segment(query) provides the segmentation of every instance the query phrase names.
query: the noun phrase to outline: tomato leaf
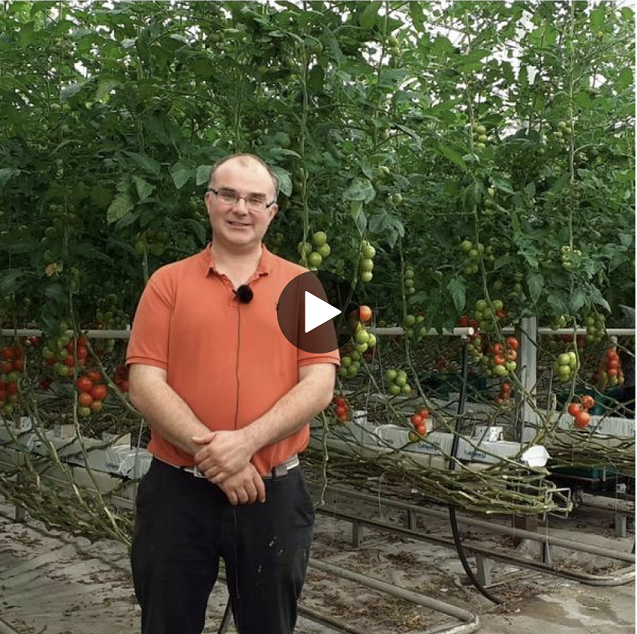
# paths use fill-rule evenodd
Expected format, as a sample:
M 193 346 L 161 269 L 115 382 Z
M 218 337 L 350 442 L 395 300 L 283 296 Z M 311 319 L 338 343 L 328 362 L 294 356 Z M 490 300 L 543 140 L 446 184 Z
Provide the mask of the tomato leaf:
M 114 199 L 107 211 L 107 224 L 111 224 L 119 220 L 128 214 L 132 210 L 134 205 L 132 200 L 128 191 L 120 191 Z
M 155 186 L 149 183 L 142 178 L 138 176 L 134 176 L 133 178 L 137 191 L 140 202 L 144 200 L 152 193 L 155 188 Z
M 173 179 L 174 184 L 177 189 L 181 189 L 188 181 L 192 175 L 192 168 L 188 165 L 179 161 L 170 168 L 170 172 Z
M 14 177 L 19 175 L 21 172 L 21 170 L 13 168 L 0 168 L 0 187 L 4 187 L 9 180 Z
M 465 171 L 467 170 L 467 166 L 460 153 L 453 149 L 447 146 L 439 146 L 438 150 L 443 156 L 452 162 Z
M 585 305 L 586 301 L 586 297 L 584 292 L 581 288 L 577 288 L 569 295 L 569 309 L 571 314 L 575 314 Z
M 200 186 L 207 183 L 210 177 L 211 172 L 213 165 L 198 165 L 196 172 L 196 185 Z
M 462 280 L 456 277 L 451 279 L 448 285 L 448 288 L 457 311 L 461 313 L 464 309 L 466 302 L 466 286 Z
M 539 272 L 535 271 L 531 271 L 527 277 L 527 284 L 532 302 L 536 304 L 540 296 L 543 288 L 544 282 L 543 276 Z
M 282 168 L 277 166 L 273 166 L 272 168 L 276 175 L 279 181 L 279 188 L 281 193 L 288 197 L 292 196 L 293 187 L 289 172 Z
M 366 203 L 371 202 L 375 197 L 375 191 L 373 185 L 368 178 L 355 177 L 350 185 L 343 193 L 342 197 L 344 201 L 362 201 Z
M 376 22 L 377 18 L 382 2 L 370 2 L 366 8 L 364 9 L 359 18 L 360 25 L 365 29 L 371 29 Z

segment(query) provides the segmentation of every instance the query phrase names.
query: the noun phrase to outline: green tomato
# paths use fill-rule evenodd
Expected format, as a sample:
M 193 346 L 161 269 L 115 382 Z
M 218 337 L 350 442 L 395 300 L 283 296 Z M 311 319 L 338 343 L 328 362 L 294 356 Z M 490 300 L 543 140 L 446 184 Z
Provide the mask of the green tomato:
M 300 242 L 297 247 L 297 250 L 300 256 L 306 256 L 308 255 L 313 251 L 312 246 L 312 245 L 307 242 Z
M 332 251 L 328 243 L 322 245 L 317 248 L 317 252 L 324 258 L 328 257 Z
M 360 343 L 355 345 L 355 350 L 361 354 L 367 351 L 368 347 L 368 344 L 366 343 Z
M 307 258 L 308 264 L 312 267 L 319 267 L 321 264 L 323 259 L 321 255 L 317 252 L 311 252 Z
M 376 335 L 370 334 L 367 343 L 368 348 L 370 348 L 370 349 L 375 347 L 377 343 L 377 340 L 375 336 Z
M 396 384 L 393 384 L 389 386 L 389 390 L 392 395 L 399 395 L 401 392 L 401 387 Z
M 407 327 L 411 327 L 415 325 L 416 323 L 416 317 L 412 314 L 408 314 L 405 319 L 405 326 Z
M 367 243 L 366 243 L 362 246 L 361 253 L 364 259 L 371 259 L 375 256 L 376 252 L 376 249 L 371 245 Z
M 366 283 L 370 282 L 372 280 L 373 276 L 372 272 L 370 271 L 362 271 L 360 274 L 360 278 L 361 282 Z
M 355 340 L 357 344 L 363 344 L 363 343 L 367 344 L 369 340 L 370 335 L 369 334 L 365 329 L 362 329 L 357 332 L 355 336 Z
M 313 234 L 312 239 L 314 245 L 319 246 L 319 247 L 327 243 L 327 237 L 326 233 L 322 231 L 318 231 Z
M 373 260 L 372 260 L 368 258 L 363 258 L 360 262 L 360 270 L 363 272 L 370 272 L 373 270 L 374 266 Z
M 390 369 L 386 371 L 385 376 L 385 377 L 388 382 L 394 382 L 397 377 L 397 371 L 394 369 Z

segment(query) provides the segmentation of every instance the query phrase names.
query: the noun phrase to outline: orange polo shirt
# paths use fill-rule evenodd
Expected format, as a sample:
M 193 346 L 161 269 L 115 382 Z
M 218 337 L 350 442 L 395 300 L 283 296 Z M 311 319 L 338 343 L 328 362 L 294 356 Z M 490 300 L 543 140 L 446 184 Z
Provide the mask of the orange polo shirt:
M 306 353 L 289 343 L 280 330 L 277 318 L 277 300 L 288 282 L 307 271 L 301 267 L 272 254 L 264 246 L 257 270 L 248 282 L 253 292 L 253 300 L 247 304 L 237 301 L 230 279 L 216 271 L 214 257 L 209 246 L 198 254 L 160 268 L 153 274 L 143 292 L 134 319 L 127 354 L 127 364 L 144 364 L 167 370 L 167 382 L 211 431 L 245 428 L 269 410 L 299 382 L 298 368 L 309 364 L 328 363 L 339 365 L 339 351 L 321 354 Z M 262 475 L 305 448 L 309 439 L 309 424 L 290 437 L 261 449 L 251 460 Z M 178 466 L 193 466 L 193 458 L 163 438 L 155 429 L 151 429 L 151 441 L 147 449 L 158 458 Z

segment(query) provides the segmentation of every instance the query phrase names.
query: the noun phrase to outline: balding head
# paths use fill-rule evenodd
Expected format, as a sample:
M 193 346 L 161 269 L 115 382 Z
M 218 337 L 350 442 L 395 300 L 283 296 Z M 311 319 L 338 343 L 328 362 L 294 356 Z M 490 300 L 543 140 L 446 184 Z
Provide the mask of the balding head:
M 252 168 L 258 171 L 265 170 L 272 181 L 273 185 L 273 200 L 278 199 L 279 187 L 279 181 L 277 175 L 267 163 L 257 156 L 249 153 L 239 153 L 225 157 L 217 162 L 212 168 L 208 184 L 212 186 L 216 186 L 216 175 L 220 167 L 230 162 L 236 162 L 243 167 L 250 169 Z

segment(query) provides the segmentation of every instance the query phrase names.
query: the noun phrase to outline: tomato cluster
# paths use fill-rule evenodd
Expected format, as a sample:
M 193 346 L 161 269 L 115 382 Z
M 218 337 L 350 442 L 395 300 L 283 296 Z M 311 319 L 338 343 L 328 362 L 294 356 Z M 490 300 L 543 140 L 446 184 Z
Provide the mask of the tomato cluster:
M 373 259 L 376 253 L 376 249 L 365 239 L 361 244 L 360 258 L 359 263 L 359 278 L 361 282 L 366 283 L 371 281 L 373 277 L 373 272 L 374 264 Z
M 426 421 L 429 417 L 429 410 L 424 406 L 421 408 L 410 417 L 410 421 L 414 427 L 415 431 L 420 437 L 424 437 L 427 433 L 427 426 Z
M 405 336 L 409 339 L 415 339 L 419 341 L 423 340 L 427 333 L 423 325 L 425 318 L 422 314 L 415 315 L 413 314 L 407 314 L 405 318 L 404 329 Z
M 620 358 L 616 346 L 612 346 L 605 351 L 601 367 L 598 373 L 597 379 L 599 388 L 602 392 L 609 387 L 622 386 L 625 381 Z
M 78 398 L 78 407 L 77 412 L 79 416 L 84 418 L 101 411 L 104 400 L 108 394 L 108 390 L 107 386 L 101 383 L 102 376 L 98 370 L 93 370 L 77 378 L 76 385 L 79 393 Z
M 390 369 L 386 371 L 385 377 L 389 385 L 389 390 L 391 394 L 395 396 L 400 394 L 409 395 L 411 394 L 412 389 L 407 380 L 407 373 L 403 370 Z
M 579 367 L 579 363 L 577 355 L 572 349 L 571 351 L 559 354 L 553 366 L 554 371 L 559 381 L 564 382 L 569 382 Z
M 126 393 L 129 391 L 129 382 L 128 378 L 129 374 L 129 368 L 124 364 L 122 364 L 117 367 L 113 381 L 118 388 L 121 392 Z
M 0 351 L 0 410 L 4 415 L 9 416 L 13 415 L 14 407 L 19 400 L 18 389 L 18 385 L 24 366 L 24 361 L 21 348 L 17 346 L 5 346 Z
M 494 399 L 497 404 L 501 405 L 510 399 L 511 393 L 511 389 L 512 389 L 510 384 L 506 382 L 503 382 L 500 388 L 500 393 Z
M 589 424 L 591 420 L 591 416 L 588 410 L 592 409 L 595 405 L 595 401 L 593 397 L 589 395 L 583 395 L 580 399 L 581 403 L 572 402 L 568 407 L 568 412 L 574 419 L 575 426 L 579 428 L 586 428 Z
M 54 372 L 59 376 L 66 377 L 72 374 L 74 366 L 84 368 L 89 353 L 86 339 L 80 336 L 77 340 L 77 350 L 75 347 L 75 342 L 66 331 L 66 328 L 61 327 L 61 333 L 57 338 L 53 337 L 49 339 L 43 348 L 41 354 L 47 364 L 53 367 Z
M 365 353 L 369 350 L 375 348 L 377 341 L 376 337 L 366 329 L 366 324 L 372 321 L 373 312 L 369 306 L 363 305 L 358 310 L 351 313 L 349 317 L 350 321 L 350 328 L 355 331 L 354 337 L 355 343 L 354 347 L 355 351 L 361 354 Z
M 413 268 L 407 267 L 404 274 L 404 282 L 405 294 L 409 296 L 415 293 L 414 272 Z
M 327 234 L 323 231 L 316 231 L 312 237 L 312 245 L 308 242 L 300 242 L 297 248 L 298 252 L 301 257 L 300 264 L 307 267 L 311 271 L 318 270 L 325 258 L 329 256 L 331 252 L 331 248 L 327 241 Z
M 343 422 L 347 422 L 349 419 L 350 408 L 347 399 L 341 395 L 337 395 L 334 399 L 334 414 L 339 421 Z

